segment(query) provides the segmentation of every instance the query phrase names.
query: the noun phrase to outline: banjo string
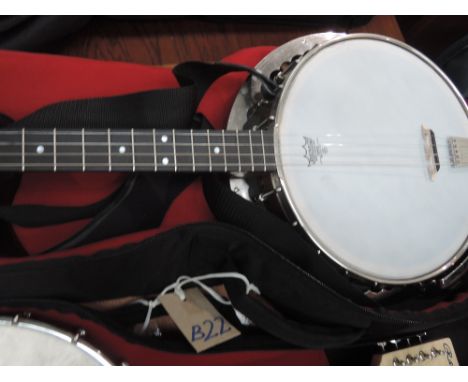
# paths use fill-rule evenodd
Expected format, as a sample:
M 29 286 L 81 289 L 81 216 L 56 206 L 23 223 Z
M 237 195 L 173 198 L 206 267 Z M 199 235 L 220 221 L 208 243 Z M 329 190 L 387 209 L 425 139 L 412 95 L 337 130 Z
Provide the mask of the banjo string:
M 321 146 L 332 147 L 342 149 L 351 149 L 363 147 L 368 147 L 404 149 L 410 149 L 423 147 L 423 144 L 407 144 L 367 143 L 347 143 L 325 142 L 320 142 L 317 144 Z M 276 147 L 274 143 L 251 143 L 231 143 L 213 142 L 211 143 L 195 143 L 195 147 L 215 147 L 217 146 L 250 148 L 251 147 L 262 147 L 269 148 Z M 108 147 L 110 143 L 106 142 L 92 142 L 86 141 L 86 147 Z M 82 142 L 58 142 L 58 146 L 75 147 L 82 148 Z M 134 142 L 133 146 L 138 147 L 154 147 L 154 143 L 150 142 Z M 8 147 L 13 146 L 22 146 L 22 142 L 0 142 L 0 146 L 4 146 Z M 51 145 L 51 142 L 25 142 L 24 146 L 36 146 L 41 144 L 46 145 Z M 281 147 L 301 147 L 305 144 L 297 143 L 291 143 L 289 144 L 281 145 Z M 167 143 L 158 143 L 157 147 L 172 147 L 172 142 Z M 179 147 L 192 147 L 191 143 L 181 143 L 183 142 L 175 144 Z M 125 146 L 125 142 L 111 142 L 110 146 Z M 449 148 L 449 144 L 437 144 L 437 148 Z M 468 150 L 468 147 L 462 147 L 458 150 Z M 126 144 L 132 146 L 131 142 Z

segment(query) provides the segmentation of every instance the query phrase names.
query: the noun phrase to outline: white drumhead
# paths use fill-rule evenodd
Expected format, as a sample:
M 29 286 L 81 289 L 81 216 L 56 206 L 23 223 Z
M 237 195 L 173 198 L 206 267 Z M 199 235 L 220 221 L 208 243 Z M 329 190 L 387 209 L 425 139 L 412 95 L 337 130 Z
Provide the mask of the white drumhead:
M 281 96 L 276 115 L 277 126 L 275 140 L 278 169 L 283 188 L 299 223 L 324 252 L 341 265 L 356 274 L 375 281 L 396 284 L 421 281 L 440 273 L 461 255 L 466 244 L 468 232 L 468 168 L 454 168 L 450 166 L 447 140 L 449 136 L 468 137 L 467 111 L 458 94 L 447 79 L 424 57 L 398 42 L 371 35 L 350 35 L 330 42 L 306 55 L 288 80 Z M 442 167 L 432 182 L 428 174 L 421 125 L 434 131 Z
M 0 366 L 9 365 L 42 366 L 40 365 L 59 366 L 78 366 L 80 365 L 87 366 L 110 365 L 110 362 L 96 350 L 83 341 L 73 342 L 73 336 L 67 333 L 45 324 L 36 321 L 24 320 L 13 323 L 12 318 L 4 317 L 0 319 Z

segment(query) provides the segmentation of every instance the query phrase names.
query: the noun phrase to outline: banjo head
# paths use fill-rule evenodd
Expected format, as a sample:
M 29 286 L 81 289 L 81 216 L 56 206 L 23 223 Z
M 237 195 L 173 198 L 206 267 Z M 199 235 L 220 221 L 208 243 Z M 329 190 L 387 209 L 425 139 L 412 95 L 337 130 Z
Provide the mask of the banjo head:
M 345 269 L 366 279 L 385 284 L 407 284 L 429 280 L 446 271 L 462 258 L 467 247 L 468 227 L 468 168 L 451 166 L 449 137 L 468 138 L 468 112 L 463 100 L 451 83 L 433 63 L 412 48 L 395 40 L 373 35 L 359 34 L 335 38 L 316 47 L 304 55 L 287 79 L 275 106 L 275 153 L 282 193 L 300 226 L 325 254 Z
M 44 365 L 51 366 L 108 366 L 112 365 L 111 361 L 98 350 L 81 338 L 79 334 L 72 334 L 47 324 L 33 320 L 21 318 L 17 317 L 0 317 L 0 366 L 16 365 L 17 366 L 40 366 Z

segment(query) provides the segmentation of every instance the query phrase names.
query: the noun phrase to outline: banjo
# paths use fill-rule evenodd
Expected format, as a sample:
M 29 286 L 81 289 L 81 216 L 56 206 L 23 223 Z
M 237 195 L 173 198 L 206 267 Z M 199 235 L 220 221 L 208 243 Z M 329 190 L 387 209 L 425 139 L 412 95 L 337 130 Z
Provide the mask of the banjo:
M 96 366 L 110 366 L 114 363 L 99 350 L 82 338 L 87 334 L 84 330 L 80 330 L 76 333 L 72 333 L 43 322 L 18 315 L 14 316 L 0 316 L 0 366 Z
M 245 173 L 267 185 L 254 199 L 279 203 L 286 218 L 314 242 L 319 250 L 350 275 L 377 285 L 393 286 L 434 282 L 446 288 L 458 279 L 468 265 L 466 253 L 468 246 L 468 111 L 463 99 L 449 80 L 429 59 L 405 44 L 389 38 L 367 34 L 346 35 L 327 33 L 306 36 L 279 47 L 258 64 L 256 69 L 274 80 L 281 89 L 275 97 L 264 97 L 259 79 L 251 77 L 240 90 L 231 112 L 227 129 L 222 131 L 117 129 L 31 129 L 13 128 L 0 131 L 0 169 L 4 171 L 90 171 L 213 172 L 232 173 L 232 189 L 250 199 Z

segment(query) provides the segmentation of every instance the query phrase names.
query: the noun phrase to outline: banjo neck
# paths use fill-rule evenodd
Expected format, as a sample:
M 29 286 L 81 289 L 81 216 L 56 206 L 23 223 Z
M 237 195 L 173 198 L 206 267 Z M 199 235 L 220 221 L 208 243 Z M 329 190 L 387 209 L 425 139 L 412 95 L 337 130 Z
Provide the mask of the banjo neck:
M 213 130 L 125 129 L 39 129 L 10 128 L 0 130 L 0 171 L 43 172 L 99 171 L 104 172 L 232 172 L 268 172 L 276 170 L 273 130 Z M 453 167 L 468 167 L 468 138 L 456 137 L 448 137 L 450 161 Z M 423 128 L 424 145 L 430 174 L 433 180 L 440 166 L 435 142 L 428 133 L 432 130 Z M 311 139 L 304 136 L 305 142 L 303 146 L 308 164 L 319 162 L 329 149 Z
M 272 131 L 245 131 L 130 129 L 40 129 L 9 128 L 0 131 L 0 170 L 28 172 L 32 171 L 53 172 L 73 171 L 138 172 L 142 171 L 149 172 L 266 172 L 276 169 Z

